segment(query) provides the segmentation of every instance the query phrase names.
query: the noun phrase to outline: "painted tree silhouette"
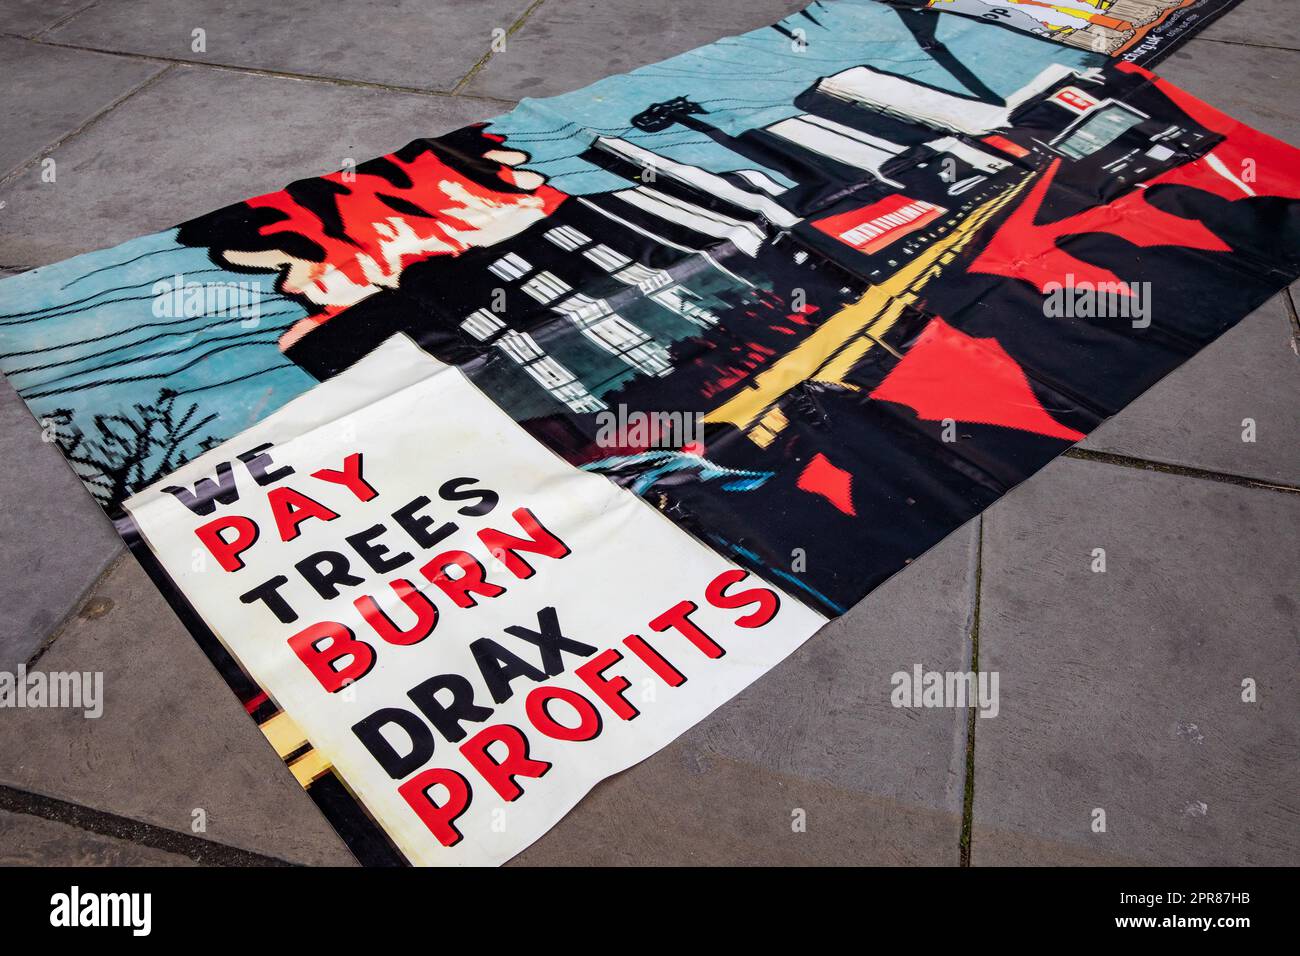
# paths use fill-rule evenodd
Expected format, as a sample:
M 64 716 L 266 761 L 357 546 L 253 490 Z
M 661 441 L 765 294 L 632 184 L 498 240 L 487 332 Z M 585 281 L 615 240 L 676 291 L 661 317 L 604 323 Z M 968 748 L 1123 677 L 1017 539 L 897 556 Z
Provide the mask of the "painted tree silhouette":
M 95 415 L 89 435 L 74 423 L 75 410 L 58 408 L 48 417 L 55 426 L 59 443 L 78 475 L 101 504 L 107 507 L 117 506 L 132 494 L 160 479 L 191 460 L 193 448 L 200 454 L 219 444 L 222 439 L 210 434 L 191 444 L 192 439 L 218 416 L 215 412 L 199 418 L 199 405 L 178 406 L 176 391 L 164 388 L 152 404 L 135 404 L 129 413 Z

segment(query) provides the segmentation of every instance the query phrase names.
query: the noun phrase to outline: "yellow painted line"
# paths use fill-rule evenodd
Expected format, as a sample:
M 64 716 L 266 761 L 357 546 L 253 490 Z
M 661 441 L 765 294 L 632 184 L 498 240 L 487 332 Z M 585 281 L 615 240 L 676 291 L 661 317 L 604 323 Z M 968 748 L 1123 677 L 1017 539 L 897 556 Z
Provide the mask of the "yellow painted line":
M 705 416 L 705 423 L 731 423 L 757 444 L 765 448 L 787 424 L 784 415 L 775 416 L 777 402 L 791 389 L 808 380 L 841 385 L 851 369 L 895 323 L 906 306 L 914 302 L 920 289 L 940 272 L 970 240 L 987 219 L 1019 193 L 1033 177 L 1026 177 L 1021 183 L 975 210 L 946 236 L 880 284 L 872 286 L 859 300 L 836 313 L 794 348 L 753 379 L 753 383 Z
M 325 757 L 317 750 L 313 749 L 288 766 L 304 790 L 312 782 L 331 770 L 331 765 Z
M 258 726 L 281 758 L 285 758 L 308 743 L 306 735 L 286 712 L 281 712 Z
M 843 348 L 822 368 L 814 376 L 816 381 L 845 385 L 844 380 L 851 370 L 876 343 L 875 339 L 869 336 L 881 336 L 892 327 L 904 310 L 906 303 L 900 298 L 886 296 L 887 301 L 882 312 L 878 310 L 879 318 L 866 327 L 862 335 L 852 340 Z

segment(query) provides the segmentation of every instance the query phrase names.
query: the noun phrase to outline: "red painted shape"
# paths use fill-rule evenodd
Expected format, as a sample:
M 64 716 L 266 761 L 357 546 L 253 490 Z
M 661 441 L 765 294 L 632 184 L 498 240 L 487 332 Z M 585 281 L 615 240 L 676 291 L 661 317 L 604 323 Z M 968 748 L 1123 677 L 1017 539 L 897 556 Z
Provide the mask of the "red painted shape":
M 869 398 L 905 405 L 913 409 L 923 421 L 941 421 L 945 419 L 1005 427 L 1072 441 L 1083 439 L 1084 434 L 1057 422 L 1043 409 L 1023 370 L 994 338 L 972 338 L 935 316 L 915 343 Z
M 1024 147 L 1007 138 L 997 134 L 992 134 L 983 138 L 983 142 L 1005 153 L 1017 158 L 1022 158 L 1028 155 L 1030 151 Z
M 340 270 L 355 286 L 367 286 L 379 280 L 391 281 L 392 277 L 369 275 L 357 257 L 362 252 L 386 269 L 382 245 L 394 235 L 396 219 L 408 231 L 414 248 L 437 241 L 445 251 L 415 251 L 403 257 L 393 270 L 397 274 L 416 261 L 440 255 L 457 255 L 473 244 L 468 240 L 483 224 L 463 218 L 491 210 L 532 204 L 549 216 L 568 196 L 544 184 L 527 195 L 485 188 L 427 151 L 406 162 L 393 153 L 386 157 L 410 179 L 410 186 L 399 186 L 379 174 L 352 171 L 351 176 L 339 171 L 320 177 L 343 188 L 336 200 L 344 235 L 333 234 L 315 213 L 301 205 L 286 191 L 273 192 L 246 201 L 249 207 L 275 209 L 285 217 L 259 229 L 266 237 L 284 233 L 303 235 L 324 249 L 324 258 L 317 270 L 322 276 L 331 269 Z M 425 211 L 427 215 L 397 212 L 383 197 L 389 197 Z M 347 307 L 330 305 L 312 319 L 320 324 Z M 502 167 L 502 182 L 512 182 L 518 171 Z M 465 209 L 465 201 L 480 204 L 478 209 Z
M 1255 195 L 1300 199 L 1300 151 L 1281 141 L 1246 125 L 1144 69 L 1130 63 L 1118 63 L 1117 69 L 1146 77 L 1175 104 L 1199 124 L 1227 138 L 1209 153 L 1235 177 L 1244 181 Z M 1151 185 L 1168 183 L 1197 187 L 1230 200 L 1243 199 L 1248 195 L 1203 158 L 1170 171 L 1152 181 Z
M 1074 283 L 1118 283 L 1122 292 L 1129 293 L 1127 285 L 1110 270 L 1083 261 L 1057 246 L 1057 240 L 1072 234 L 1105 233 L 1119 237 L 1141 247 L 1170 246 L 1227 252 L 1231 248 L 1199 222 L 1171 215 L 1147 203 L 1142 190 L 1135 190 L 1108 204 L 1097 206 L 1055 222 L 1038 225 L 1035 220 L 1062 161 L 1056 158 L 971 265 L 969 271 L 1023 279 L 1043 293 L 1049 283 L 1063 283 L 1067 275 L 1074 275 Z
M 922 200 L 913 200 L 900 194 L 894 194 L 862 208 L 824 218 L 813 222 L 815 228 L 866 254 L 872 254 L 884 248 L 900 238 L 923 227 L 947 211 L 943 208 Z
M 1300 150 L 1241 123 L 1172 84 L 1135 65 L 1121 62 L 1115 68 L 1146 77 L 1180 109 L 1202 126 L 1226 137 L 1204 157 L 1165 172 L 1111 203 L 1050 224 L 1036 225 L 1034 221 L 1061 160 L 1056 160 L 971 266 L 971 271 L 1025 279 L 1042 291 L 1048 282 L 1061 282 L 1072 272 L 1076 281 L 1119 282 L 1114 273 L 1083 262 L 1056 247 L 1056 241 L 1066 235 L 1090 232 L 1110 233 L 1144 247 L 1165 245 L 1219 252 L 1232 250 L 1203 223 L 1167 213 L 1146 202 L 1146 190 L 1161 185 L 1180 185 L 1196 188 L 1234 202 L 1254 195 L 1300 199 Z
M 811 460 L 800 475 L 796 483 L 797 487 L 801 490 L 824 497 L 839 510 L 847 515 L 856 517 L 851 495 L 852 473 L 833 465 L 823 454 L 818 453 Z

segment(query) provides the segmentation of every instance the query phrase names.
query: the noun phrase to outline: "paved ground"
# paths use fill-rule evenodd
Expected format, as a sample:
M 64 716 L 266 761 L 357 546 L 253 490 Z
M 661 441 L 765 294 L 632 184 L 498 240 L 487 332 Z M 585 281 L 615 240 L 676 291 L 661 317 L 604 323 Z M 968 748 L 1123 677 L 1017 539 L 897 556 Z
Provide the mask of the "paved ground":
M 607 782 L 520 859 L 527 863 L 1300 863 L 1300 631 L 1299 329 L 1292 294 L 1282 294 L 1098 431 L 1083 448 L 1050 466 L 809 642 L 799 653 L 652 759 Z M 771 21 L 803 4 L 794 0 L 397 0 L 336 3 L 185 0 L 0 0 L 0 271 L 18 271 L 154 231 L 228 202 L 508 109 L 517 96 L 556 93 Z M 0 862 L 118 863 L 352 862 L 346 852 L 157 594 L 7 385 L 0 384 L 0 671 L 37 658 L 42 670 L 103 670 L 107 710 L 99 721 L 60 711 L 0 711 Z M 1290 0 L 1248 0 L 1163 65 L 1166 76 L 1273 134 L 1300 144 L 1300 38 Z M 888 678 L 901 669 L 965 670 L 973 661 L 1000 674 L 1001 713 L 972 721 L 964 711 L 892 709 Z M 505 51 L 488 55 L 493 28 L 511 30 Z M 40 182 L 41 158 L 57 159 L 57 184 Z M 1257 442 L 1241 441 L 1243 418 L 1257 421 Z M 1091 571 L 1094 548 L 1106 549 L 1107 572 Z M 206 53 L 191 51 L 194 29 L 206 30 Z M 806 811 L 806 832 L 791 830 L 794 809 Z M 1241 700 L 1246 679 L 1258 689 L 1254 703 Z

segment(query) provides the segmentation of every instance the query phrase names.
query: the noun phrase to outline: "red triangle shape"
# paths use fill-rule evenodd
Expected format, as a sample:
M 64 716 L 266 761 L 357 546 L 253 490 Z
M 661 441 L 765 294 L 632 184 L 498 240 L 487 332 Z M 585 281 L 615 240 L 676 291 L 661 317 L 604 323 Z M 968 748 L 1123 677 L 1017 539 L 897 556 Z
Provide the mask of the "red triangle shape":
M 1085 435 L 1052 419 L 1034 393 L 1023 370 L 994 338 L 972 338 L 935 316 L 913 346 L 877 388 L 870 394 L 870 398 L 910 406 L 923 421 L 951 420 L 1006 427 L 1071 441 L 1083 439 Z
M 813 457 L 797 479 L 797 487 L 806 492 L 822 496 L 842 512 L 851 516 L 857 516 L 852 500 L 852 474 L 834 464 L 822 454 L 818 453 Z

